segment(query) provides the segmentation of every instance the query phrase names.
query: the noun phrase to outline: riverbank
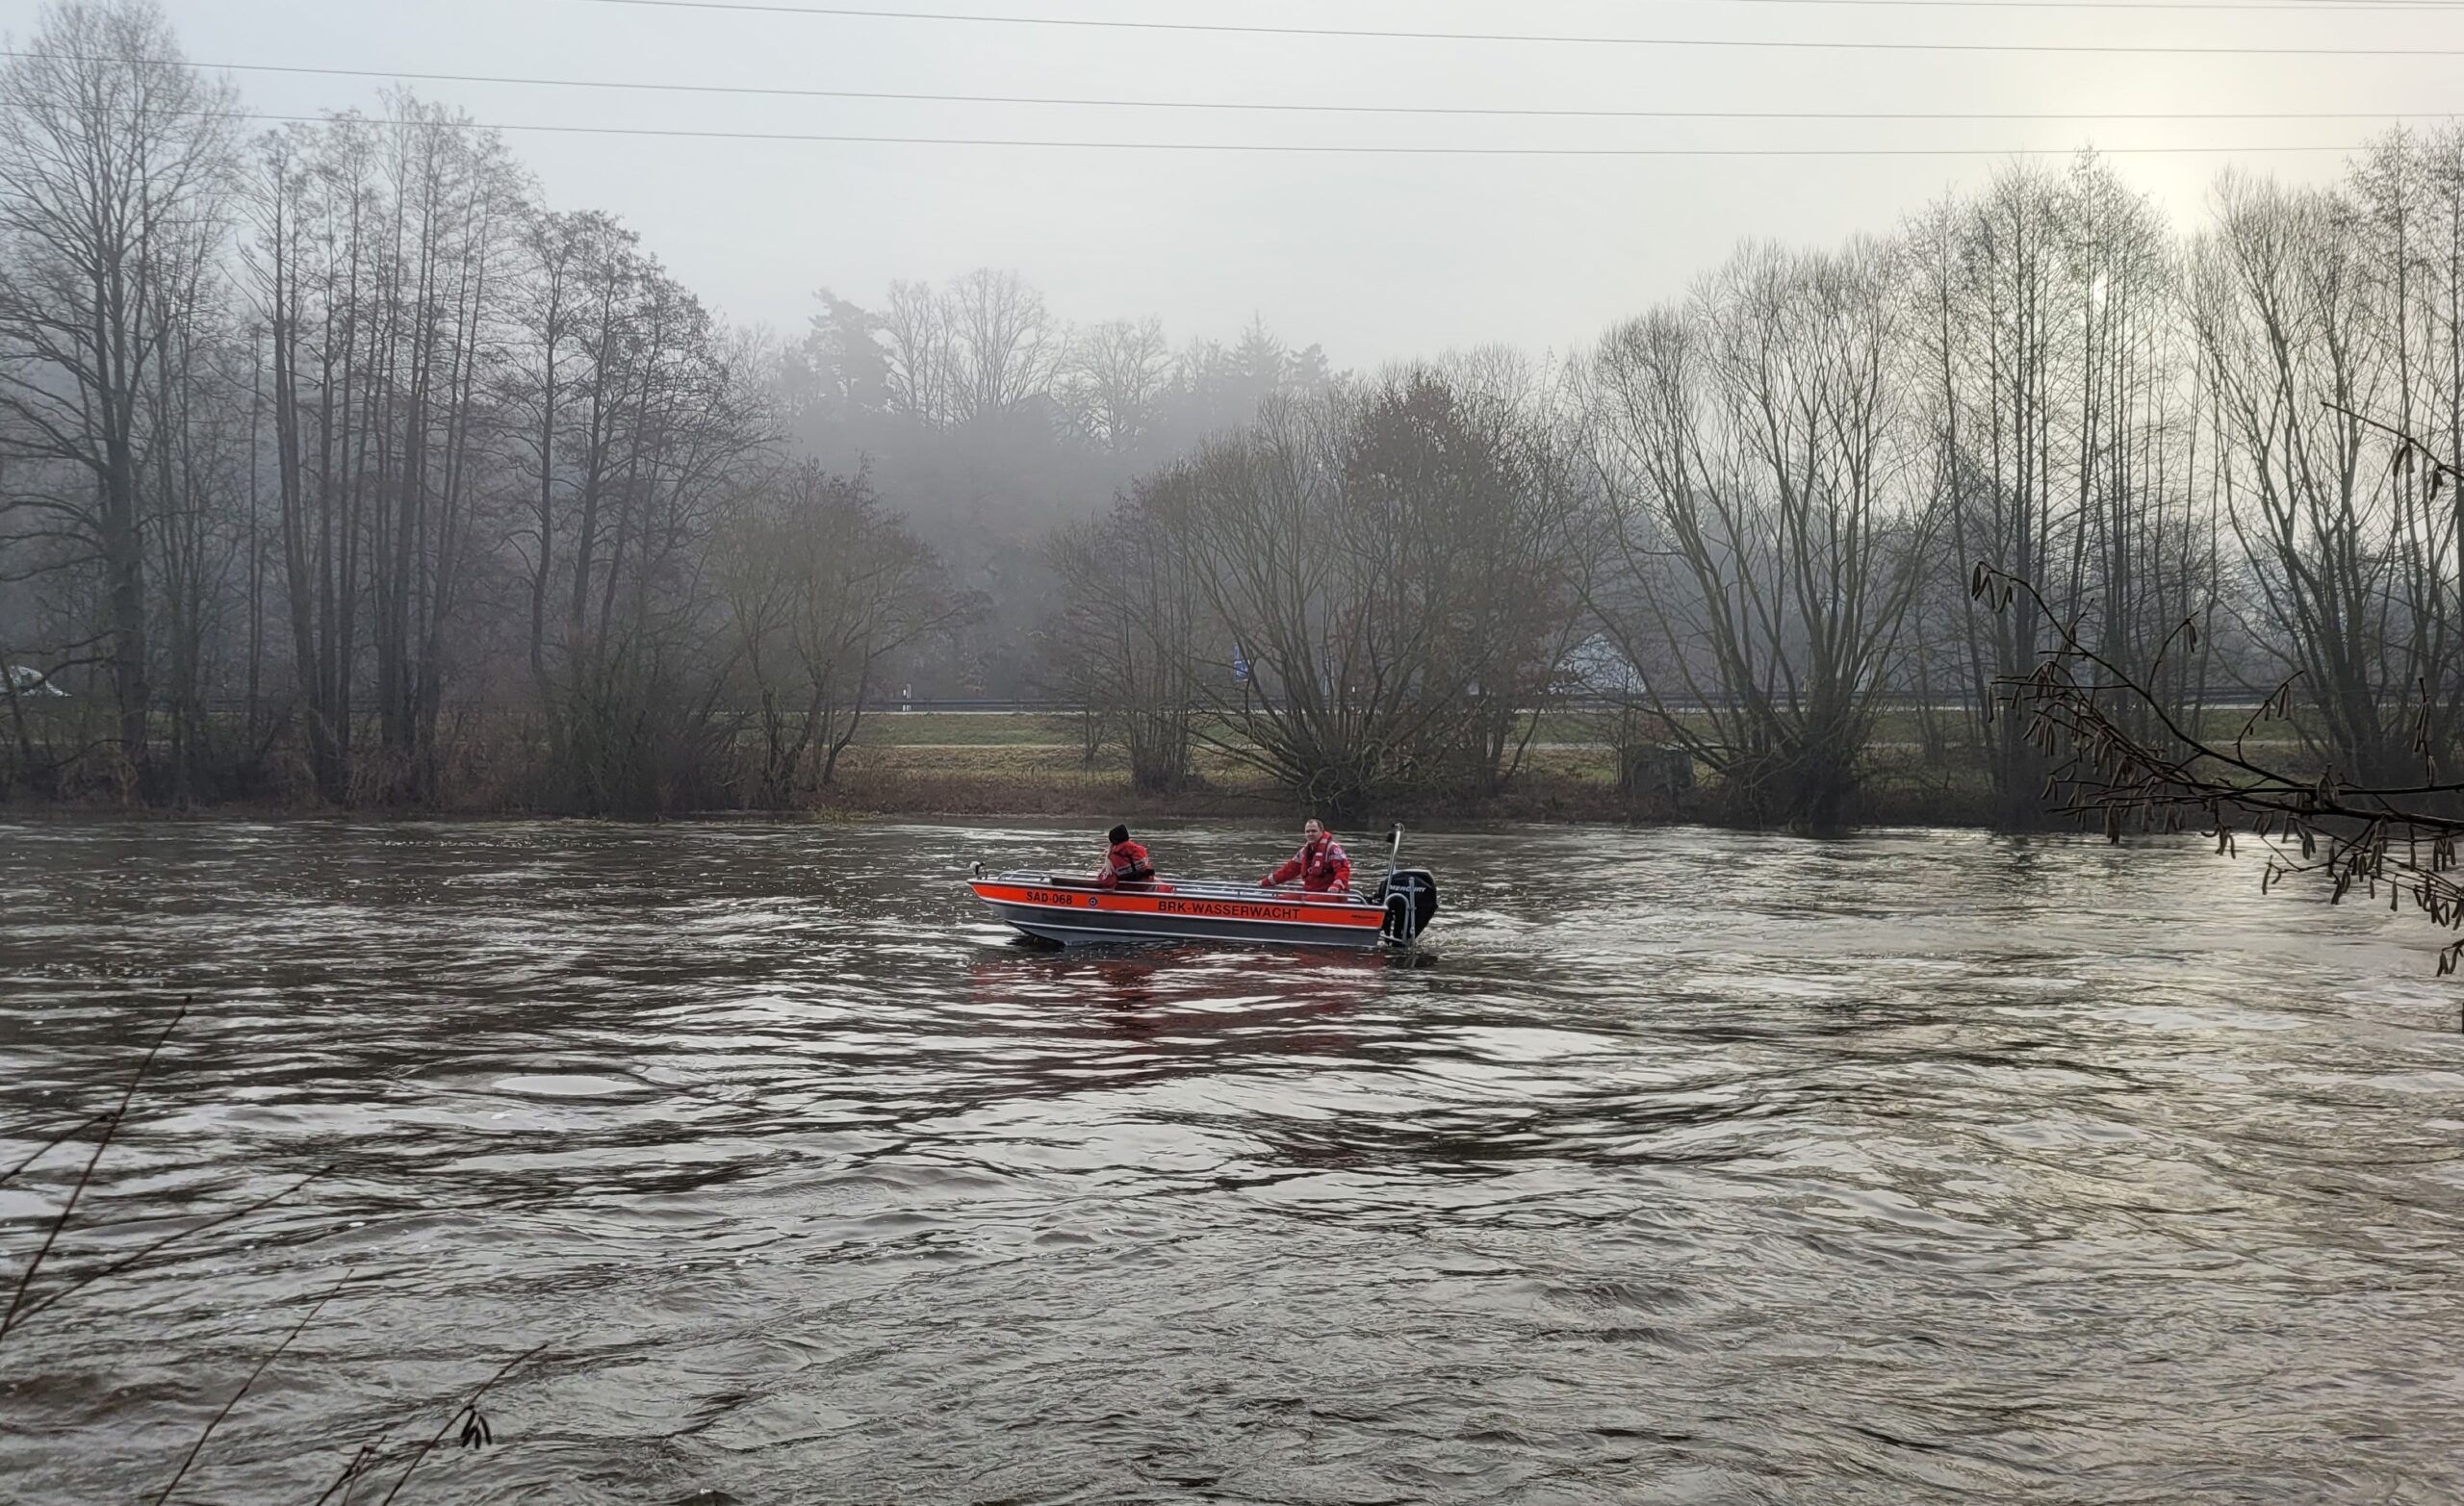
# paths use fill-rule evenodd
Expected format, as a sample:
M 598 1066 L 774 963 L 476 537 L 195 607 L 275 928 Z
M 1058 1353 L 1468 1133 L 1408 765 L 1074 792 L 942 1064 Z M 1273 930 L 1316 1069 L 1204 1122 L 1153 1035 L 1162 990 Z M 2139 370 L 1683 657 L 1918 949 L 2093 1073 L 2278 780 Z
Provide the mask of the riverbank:
M 783 809 L 695 803 L 641 813 L 652 820 L 714 820 L 788 817 L 818 820 L 1045 818 L 1106 823 L 1116 820 L 1295 819 L 1313 811 L 1299 796 L 1227 757 L 1202 758 L 1186 787 L 1163 792 L 1137 789 L 1124 759 L 1107 749 L 1089 758 L 1083 745 L 1047 742 L 904 742 L 886 739 L 847 750 L 832 782 Z M 1614 751 L 1604 746 L 1562 745 L 1533 750 L 1507 789 L 1488 797 L 1424 797 L 1362 817 L 1361 825 L 1382 825 L 1391 813 L 1416 823 L 1526 822 L 1634 826 L 1734 824 L 1709 779 L 1674 794 L 1641 794 L 1618 788 Z M 271 820 L 329 817 L 486 820 L 597 814 L 555 802 L 525 799 L 502 783 L 471 785 L 481 797 L 424 804 L 321 802 L 295 780 L 296 795 L 151 804 L 121 801 L 108 788 L 90 788 L 69 799 L 0 799 L 0 810 L 18 818 L 112 812 L 234 816 Z M 1861 827 L 1991 828 L 1995 818 L 1981 781 L 1958 779 L 1912 764 L 1877 766 L 1852 824 Z
M 1200 745 L 1185 786 L 1163 792 L 1137 789 L 1124 753 L 1076 713 L 936 710 L 871 713 L 825 784 L 808 784 L 784 807 L 745 804 L 758 753 L 750 743 L 605 750 L 634 764 L 587 794 L 540 727 L 524 719 L 473 719 L 457 724 L 430 779 L 415 782 L 399 764 L 363 756 L 348 799 L 321 799 L 302 753 L 281 737 L 263 740 L 253 755 L 218 759 L 190 781 L 188 796 L 116 779 L 99 728 L 62 744 L 88 752 L 38 779 L 0 760 L 0 809 L 26 815 L 51 810 L 218 813 L 270 819 L 334 815 L 480 818 L 576 815 L 678 819 L 751 816 L 822 818 L 1288 819 L 1313 810 L 1301 797 L 1219 747 Z M 1740 825 L 1711 770 L 1668 752 L 1642 790 L 1621 783 L 1615 714 L 1568 710 L 1546 713 L 1506 789 L 1487 796 L 1418 796 L 1398 804 L 1411 821 L 1552 821 L 1622 825 Z M 1851 828 L 2006 826 L 1981 767 L 1934 719 L 1900 710 L 1886 714 L 1865 757 L 1861 788 L 1840 825 Z M 439 799 L 411 798 L 414 783 L 444 792 Z M 2290 743 L 2265 745 L 2279 755 L 2297 753 Z M 1353 816 L 1373 825 L 1379 810 Z
M 1307 813 L 1302 798 L 1226 757 L 1200 758 L 1192 784 L 1171 792 L 1142 791 L 1134 785 L 1124 760 L 1101 749 L 1091 761 L 1080 745 L 904 743 L 851 749 L 833 785 L 818 794 L 815 809 L 849 815 L 915 816 L 1029 816 L 1108 818 L 1286 818 Z M 1412 802 L 1418 818 L 1621 824 L 1727 824 L 1716 785 L 1706 779 L 1677 793 L 1639 793 L 1619 788 L 1615 751 L 1604 745 L 1561 744 L 1532 749 L 1507 789 L 1487 797 L 1430 798 Z M 1952 779 L 1913 765 L 1878 762 L 1858 816 L 1860 826 L 1992 826 L 1994 817 L 1981 781 Z

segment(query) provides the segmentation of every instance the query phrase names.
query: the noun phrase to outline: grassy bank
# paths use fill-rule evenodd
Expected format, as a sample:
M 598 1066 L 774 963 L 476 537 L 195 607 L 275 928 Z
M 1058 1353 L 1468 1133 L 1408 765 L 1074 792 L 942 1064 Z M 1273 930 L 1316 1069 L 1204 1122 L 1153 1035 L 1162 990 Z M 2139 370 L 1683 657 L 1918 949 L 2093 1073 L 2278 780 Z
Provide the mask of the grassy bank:
M 1190 788 L 1163 794 L 1135 790 L 1122 753 L 1104 746 L 1089 760 L 1078 718 L 1065 715 L 918 712 L 868 719 L 861 741 L 842 757 L 836 782 L 819 797 L 821 809 L 847 814 L 1019 815 L 1110 819 L 1168 816 L 1288 817 L 1302 811 L 1298 798 L 1220 751 L 1200 749 Z M 1638 797 L 1618 789 L 1616 751 L 1604 740 L 1605 720 L 1568 714 L 1546 721 L 1508 791 L 1487 799 L 1422 802 L 1415 808 L 1423 818 L 1646 822 L 1714 821 L 1716 791 L 1700 769 L 1694 792 L 1674 799 Z M 1874 757 L 1862 818 L 1878 825 L 1984 825 L 1993 814 L 1982 778 L 1923 766 L 1912 748 L 1884 748 Z
M 1171 816 L 1287 818 L 1302 813 L 1301 799 L 1219 749 L 1200 748 L 1189 786 L 1167 794 L 1136 790 L 1121 751 L 1100 743 L 1090 757 L 1084 719 L 1065 712 L 890 712 L 870 714 L 838 764 L 834 780 L 782 814 L 984 817 L 1013 815 L 1104 821 Z M 1545 716 L 1509 789 L 1496 797 L 1411 801 L 1414 819 L 1720 822 L 1719 791 L 1707 771 L 1697 767 L 1694 789 L 1672 797 L 1635 796 L 1618 788 L 1613 716 L 1555 711 Z M 528 720 L 471 719 L 458 725 L 448 749 L 443 801 L 407 806 L 370 793 L 348 803 L 352 812 L 485 817 L 570 813 L 572 806 L 541 794 L 541 781 L 527 775 L 547 753 L 539 727 Z M 1981 772 L 1953 760 L 1925 758 L 1913 725 L 1882 728 L 1870 755 L 1856 820 L 1868 825 L 1989 825 L 1996 815 Z M 269 760 L 199 793 L 187 807 L 273 816 L 332 813 L 337 807 L 319 801 L 296 750 L 278 746 Z M 21 787 L 6 802 L 15 809 L 123 809 L 141 804 L 108 777 L 108 758 L 97 758 L 73 782 L 47 792 Z M 731 783 L 714 765 L 695 786 L 706 794 L 663 799 L 657 807 L 673 813 L 731 810 Z M 176 800 L 157 800 L 151 808 L 182 808 Z

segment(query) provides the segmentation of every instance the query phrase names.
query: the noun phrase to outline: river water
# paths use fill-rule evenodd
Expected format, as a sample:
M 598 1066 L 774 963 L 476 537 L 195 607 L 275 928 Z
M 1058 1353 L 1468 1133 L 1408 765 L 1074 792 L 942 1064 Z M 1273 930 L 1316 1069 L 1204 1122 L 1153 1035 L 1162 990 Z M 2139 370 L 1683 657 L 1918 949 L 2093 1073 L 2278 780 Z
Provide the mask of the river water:
M 482 1402 L 497 1446 L 427 1456 L 402 1502 L 1483 1501 L 2453 1501 L 2464 1493 L 2464 989 L 2431 978 L 2436 935 L 2415 917 L 2257 893 L 2257 871 L 2193 844 L 2132 848 L 1941 832 L 1822 842 L 1695 831 L 1520 828 L 1413 838 L 1448 903 L 1418 961 L 1196 950 L 1047 955 L 1011 944 L 956 882 L 966 862 L 1092 864 L 1088 834 L 1037 826 L 0 825 L 0 1169 L 113 1098 L 179 994 L 195 996 L 35 1292 L 327 1165 L 322 1181 L 44 1310 L 0 1342 L 0 1502 L 132 1500 L 164 1485 L 206 1422 L 321 1294 L 335 1292 L 198 1454 L 181 1500 L 310 1502 L 359 1444 L 385 1440 L 372 1502 L 474 1387 L 539 1344 Z M 1262 872 L 1293 839 L 1278 829 L 1194 826 L 1145 832 L 1168 872 Z M 0 1191 L 0 1235 L 13 1277 L 83 1158 L 64 1151 Z

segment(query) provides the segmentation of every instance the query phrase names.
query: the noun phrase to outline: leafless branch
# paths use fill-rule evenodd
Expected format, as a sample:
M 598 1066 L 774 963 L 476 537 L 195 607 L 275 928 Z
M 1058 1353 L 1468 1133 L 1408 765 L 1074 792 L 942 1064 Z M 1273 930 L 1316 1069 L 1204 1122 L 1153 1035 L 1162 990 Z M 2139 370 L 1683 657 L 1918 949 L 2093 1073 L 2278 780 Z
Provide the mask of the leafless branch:
M 325 1305 L 352 1279 L 356 1269 L 347 1267 L 335 1284 L 317 1299 L 275 1347 L 261 1360 L 239 1388 L 201 1431 L 171 1478 L 154 1499 L 154 1506 L 165 1506 L 216 1430 L 245 1396 L 265 1371 L 307 1328 Z
M 110 1123 L 111 1115 L 104 1113 L 94 1115 L 68 1129 L 47 1138 L 42 1144 L 13 1166 L 0 1173 L 0 1187 L 4 1187 L 53 1150 L 70 1141 L 93 1127 Z
M 274 1205 L 333 1172 L 329 1165 L 309 1174 L 276 1191 L 157 1240 L 133 1253 L 83 1275 L 45 1295 L 41 1300 L 28 1303 L 17 1315 L 20 1322 L 107 1278 L 132 1268 L 164 1250 Z
M 2246 734 L 2262 721 L 2290 714 L 2293 681 L 2289 679 L 2250 717 L 2229 746 L 2219 746 L 2180 721 L 2142 676 L 2088 646 L 2028 581 L 1982 561 L 1972 576 L 1972 592 L 1998 613 L 2023 600 L 2054 633 L 2055 645 L 2033 673 L 2000 680 L 2005 702 L 2025 723 L 2027 737 L 2052 764 L 2045 796 L 2059 811 L 2099 826 L 2113 841 L 2134 825 L 2141 830 L 2184 830 L 2195 820 L 2216 838 L 2220 855 L 2236 852 L 2237 826 L 2258 839 L 2269 853 L 2262 892 L 2296 875 L 2319 874 L 2328 881 L 2330 904 L 2359 891 L 2374 899 L 2385 884 L 2392 904 L 2407 896 L 2437 925 L 2464 929 L 2464 885 L 2453 877 L 2464 818 L 2453 811 L 2464 783 L 2431 780 L 2401 786 L 2347 786 L 2330 768 L 2312 779 L 2271 766 L 2249 753 Z M 2444 977 L 2464 961 L 2464 939 L 2443 948 L 2437 970 Z M 2160 737 L 2134 732 L 2133 726 L 2153 726 Z
M 544 1351 L 549 1345 L 542 1343 L 512 1358 L 475 1391 L 460 1409 L 449 1416 L 431 1438 L 415 1449 L 410 1463 L 378 1506 L 389 1506 L 421 1463 L 441 1444 L 446 1435 L 459 1423 L 462 1429 L 461 1442 L 468 1446 L 476 1447 L 493 1441 L 493 1434 L 477 1405 L 489 1390 L 516 1368 Z
M 32 1285 L 90 1184 L 93 1172 L 118 1129 L 137 1091 L 165 1043 L 186 1016 L 191 1001 L 186 998 L 134 1072 L 117 1107 L 104 1117 L 104 1129 L 64 1205 L 14 1287 L 7 1312 L 0 1315 L 0 1340 L 48 1301 L 29 1307 L 27 1300 Z

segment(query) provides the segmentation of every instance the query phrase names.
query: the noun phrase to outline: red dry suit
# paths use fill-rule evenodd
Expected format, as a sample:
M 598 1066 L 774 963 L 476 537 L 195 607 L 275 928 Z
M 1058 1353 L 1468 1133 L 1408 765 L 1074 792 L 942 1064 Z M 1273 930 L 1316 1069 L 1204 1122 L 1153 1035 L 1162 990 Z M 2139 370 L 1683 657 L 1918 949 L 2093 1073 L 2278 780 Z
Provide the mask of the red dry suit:
M 1349 890 L 1350 865 L 1345 850 L 1329 833 L 1302 845 L 1293 857 L 1278 867 L 1265 881 L 1270 885 L 1285 884 L 1297 878 L 1307 892 L 1341 892 Z
M 1145 848 L 1134 840 L 1126 840 L 1110 847 L 1104 868 L 1094 877 L 1096 887 L 1111 890 L 1125 882 L 1142 881 L 1153 879 L 1155 871 Z

